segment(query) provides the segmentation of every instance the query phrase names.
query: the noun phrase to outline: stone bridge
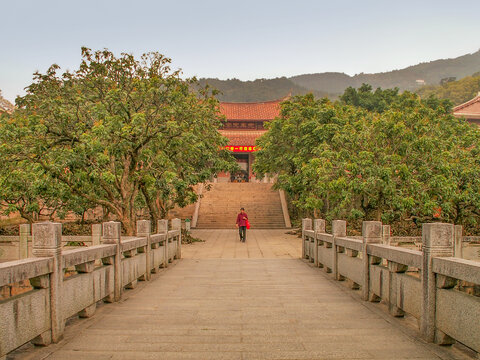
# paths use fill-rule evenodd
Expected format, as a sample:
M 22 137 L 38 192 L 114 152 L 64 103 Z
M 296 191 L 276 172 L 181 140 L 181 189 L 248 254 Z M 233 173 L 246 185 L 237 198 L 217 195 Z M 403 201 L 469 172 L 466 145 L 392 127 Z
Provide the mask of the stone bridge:
M 122 238 L 119 223 L 104 223 L 100 245 L 70 250 L 61 247 L 61 224 L 39 223 L 33 226 L 33 258 L 0 263 L 0 287 L 28 280 L 32 289 L 0 301 L 0 358 L 11 359 L 389 359 L 469 359 L 477 357 L 480 350 L 480 297 L 462 290 L 464 284 L 480 285 L 480 263 L 453 257 L 457 233 L 452 224 L 424 224 L 422 251 L 405 249 L 389 244 L 390 239 L 380 222 L 364 222 L 362 238 L 347 237 L 345 221 L 333 221 L 331 234 L 325 233 L 325 221 L 304 219 L 301 238 L 285 234 L 285 230 L 249 230 L 245 244 L 239 242 L 235 230 L 195 230 L 194 235 L 206 241 L 189 245 L 181 244 L 180 220 L 173 220 L 169 230 L 166 220 L 158 223 L 158 233 L 152 235 L 150 221 L 138 221 L 136 237 Z

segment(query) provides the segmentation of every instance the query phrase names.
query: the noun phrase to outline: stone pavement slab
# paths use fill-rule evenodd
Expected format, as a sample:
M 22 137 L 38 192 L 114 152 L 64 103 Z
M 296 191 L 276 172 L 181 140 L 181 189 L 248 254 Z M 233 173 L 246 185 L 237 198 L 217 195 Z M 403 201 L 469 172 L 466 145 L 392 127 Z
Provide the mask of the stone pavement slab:
M 292 259 L 296 250 L 295 237 L 281 240 L 282 234 L 264 235 L 278 238 L 262 241 L 260 231 L 246 240 L 261 251 L 251 258 L 234 258 L 240 254 L 233 238 L 221 239 L 228 229 L 211 235 L 206 243 L 193 245 L 186 250 L 187 257 L 154 277 L 152 281 L 134 290 L 122 302 L 107 305 L 94 317 L 84 321 L 84 325 L 76 330 L 75 336 L 71 336 L 51 348 L 50 353 L 27 357 L 33 359 L 191 359 L 199 360 L 214 359 L 252 360 L 263 359 L 465 359 L 464 355 L 457 351 L 426 343 L 414 338 L 365 303 L 352 296 L 350 291 L 325 276 L 322 272 L 299 259 Z M 214 250 L 217 258 L 198 258 L 210 248 Z M 202 244 L 205 249 L 193 249 Z
M 197 243 L 182 246 L 182 257 L 198 259 L 219 258 L 278 258 L 297 259 L 301 257 L 301 239 L 296 236 L 286 234 L 287 229 L 263 229 L 247 230 L 247 239 L 245 244 L 239 241 L 238 229 L 232 229 L 211 230 L 207 229 L 196 229 L 192 231 L 192 236 L 205 240 L 205 243 Z

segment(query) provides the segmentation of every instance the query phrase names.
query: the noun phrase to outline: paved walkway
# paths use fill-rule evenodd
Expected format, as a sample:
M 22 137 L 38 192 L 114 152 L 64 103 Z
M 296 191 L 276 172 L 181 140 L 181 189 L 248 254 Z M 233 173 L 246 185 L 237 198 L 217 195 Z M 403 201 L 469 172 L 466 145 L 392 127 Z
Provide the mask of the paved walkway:
M 300 249 L 300 241 L 294 236 L 282 236 L 282 232 L 260 230 L 251 232 L 246 244 L 241 244 L 225 230 L 209 232 L 206 243 L 183 247 L 185 258 L 144 286 L 136 289 L 122 302 L 105 306 L 91 319 L 78 321 L 81 325 L 69 327 L 66 339 L 59 344 L 43 349 L 41 358 L 52 359 L 248 359 L 441 359 L 464 358 L 459 352 L 424 343 L 409 336 L 408 332 L 395 324 L 396 320 L 378 310 L 378 306 L 359 301 L 353 292 L 326 277 L 322 272 L 299 259 L 291 259 Z M 198 236 L 206 236 L 206 232 L 197 232 Z M 215 259 L 198 258 L 207 255 Z
M 182 250 L 182 257 L 196 259 L 227 258 L 243 258 L 296 259 L 301 258 L 301 239 L 296 236 L 286 234 L 286 230 L 273 229 L 251 230 L 247 230 L 247 242 L 242 244 L 239 240 L 238 230 L 234 229 L 213 230 L 205 229 L 192 231 L 193 236 L 207 241 L 200 243 L 195 243 L 191 245 L 183 245 Z

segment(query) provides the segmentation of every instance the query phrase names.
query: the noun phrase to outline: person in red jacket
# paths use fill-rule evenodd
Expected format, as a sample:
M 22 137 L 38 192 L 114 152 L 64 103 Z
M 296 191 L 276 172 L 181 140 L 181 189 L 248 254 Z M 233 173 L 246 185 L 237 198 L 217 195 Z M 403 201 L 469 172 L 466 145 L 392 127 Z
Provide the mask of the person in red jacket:
M 240 212 L 237 216 L 236 225 L 239 230 L 240 239 L 241 243 L 246 241 L 246 228 L 248 217 L 248 216 L 244 210 L 245 209 L 241 207 Z

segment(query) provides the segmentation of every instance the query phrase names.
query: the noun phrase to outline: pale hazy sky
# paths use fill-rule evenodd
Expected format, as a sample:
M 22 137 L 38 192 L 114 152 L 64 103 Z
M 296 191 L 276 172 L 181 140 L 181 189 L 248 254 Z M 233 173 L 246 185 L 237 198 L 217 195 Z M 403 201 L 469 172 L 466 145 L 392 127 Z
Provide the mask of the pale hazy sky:
M 23 94 L 23 88 L 31 83 L 33 71 L 45 71 L 53 62 L 65 69 L 76 69 L 80 60 L 80 46 L 86 46 L 95 49 L 107 48 L 117 53 L 128 52 L 137 55 L 150 51 L 157 51 L 173 59 L 173 67 L 183 69 L 185 76 L 214 77 L 222 79 L 235 77 L 244 80 L 331 71 L 337 71 L 349 74 L 388 71 L 431 60 L 455 57 L 480 50 L 480 0 L 474 0 L 396 0 L 332 0 L 258 1 L 242 0 L 182 0 L 168 1 L 138 0 L 134 1 L 116 0 L 0 0 L 1 21 L 0 70 L 0 88 L 7 99 L 13 101 L 16 95 Z

